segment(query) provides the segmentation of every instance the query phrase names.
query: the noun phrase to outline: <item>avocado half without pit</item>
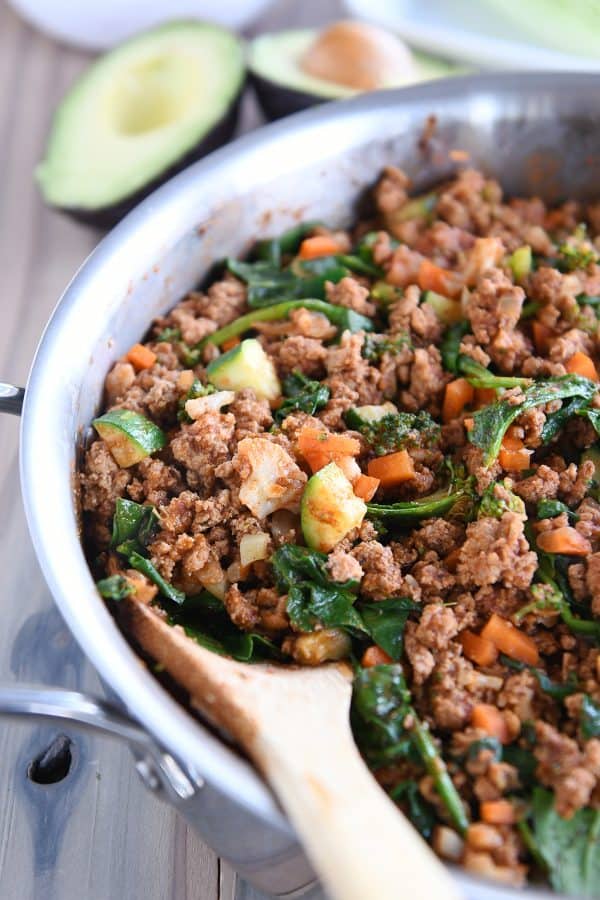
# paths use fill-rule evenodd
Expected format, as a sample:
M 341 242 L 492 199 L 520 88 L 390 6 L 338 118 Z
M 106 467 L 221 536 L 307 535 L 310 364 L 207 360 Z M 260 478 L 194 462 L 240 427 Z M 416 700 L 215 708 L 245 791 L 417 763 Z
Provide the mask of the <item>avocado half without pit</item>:
M 232 136 L 237 120 L 237 110 L 245 79 L 244 51 L 241 44 L 231 33 L 210 24 L 189 21 L 166 24 L 129 40 L 96 61 L 72 87 L 55 112 L 44 160 L 38 166 L 36 177 L 46 202 L 98 227 L 112 225 L 159 184 L 191 162 L 222 145 Z
M 261 35 L 250 44 L 248 63 L 253 83 L 262 108 L 268 118 L 275 119 L 328 100 L 345 98 L 370 90 L 403 86 L 456 73 L 458 69 L 448 62 L 413 51 L 397 37 L 379 28 L 360 22 L 342 20 L 321 31 L 297 30 Z

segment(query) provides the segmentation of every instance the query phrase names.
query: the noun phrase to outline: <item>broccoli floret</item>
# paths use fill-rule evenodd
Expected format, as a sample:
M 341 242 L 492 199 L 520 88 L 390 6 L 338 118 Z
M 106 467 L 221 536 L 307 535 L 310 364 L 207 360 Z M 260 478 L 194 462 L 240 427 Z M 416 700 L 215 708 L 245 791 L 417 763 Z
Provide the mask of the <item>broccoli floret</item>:
M 512 483 L 508 480 L 490 485 L 484 492 L 481 498 L 478 514 L 478 518 L 489 517 L 500 519 L 503 514 L 508 511 L 514 512 L 525 518 L 525 505 L 522 499 L 511 490 Z

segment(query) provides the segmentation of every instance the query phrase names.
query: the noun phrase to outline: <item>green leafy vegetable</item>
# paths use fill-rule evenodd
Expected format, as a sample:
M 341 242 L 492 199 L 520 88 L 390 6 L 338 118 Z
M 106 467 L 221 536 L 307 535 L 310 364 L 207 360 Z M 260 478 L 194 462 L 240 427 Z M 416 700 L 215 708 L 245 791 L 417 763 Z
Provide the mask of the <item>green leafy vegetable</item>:
M 481 497 L 478 512 L 478 517 L 491 517 L 500 519 L 504 513 L 508 511 L 515 512 L 523 516 L 525 515 L 525 505 L 522 499 L 517 495 L 506 485 L 506 480 L 499 483 L 502 488 L 502 491 L 496 491 L 497 484 L 493 483 L 486 488 Z
M 200 380 L 196 378 L 184 396 L 178 402 L 178 410 L 177 417 L 178 421 L 188 423 L 192 421 L 185 410 L 185 405 L 188 400 L 200 398 L 214 393 L 216 389 L 212 384 L 208 384 L 204 385 Z
M 159 525 L 159 517 L 154 507 L 150 505 L 143 505 L 127 499 L 117 498 L 112 530 L 111 545 L 113 549 L 127 542 L 131 542 L 134 549 L 143 552 Z
M 595 429 L 596 433 L 600 435 L 600 410 L 595 408 L 584 408 L 580 410 L 577 410 L 577 414 L 582 415 L 590 422 Z
M 294 226 L 282 233 L 279 237 L 267 239 L 259 242 L 256 247 L 255 254 L 259 260 L 269 263 L 273 266 L 277 267 L 281 266 L 283 256 L 296 253 L 303 239 L 321 223 L 314 221 L 307 221 Z
M 393 598 L 372 603 L 360 603 L 360 612 L 365 626 L 374 642 L 396 661 L 401 657 L 403 646 L 403 633 L 408 618 L 411 612 L 419 609 L 419 605 L 409 598 Z
M 579 224 L 573 235 L 559 246 L 556 264 L 563 271 L 573 271 L 579 269 L 585 269 L 591 264 L 597 261 L 598 256 L 593 246 L 587 238 L 586 228 L 585 224 Z
M 541 689 L 552 698 L 561 701 L 570 695 L 578 691 L 579 687 L 577 677 L 575 672 L 571 671 L 565 681 L 561 683 L 554 682 L 546 673 L 536 667 L 531 669 L 537 678 Z
M 156 585 L 162 595 L 173 602 L 181 605 L 185 600 L 185 593 L 179 590 L 169 583 L 163 578 L 150 560 L 139 553 L 135 551 L 128 550 L 125 554 L 127 556 L 129 565 L 146 576 L 150 581 Z M 125 544 L 117 548 L 118 552 L 124 553 Z
M 278 589 L 288 594 L 287 612 L 293 626 L 305 632 L 312 631 L 318 623 L 330 626 L 344 626 L 354 628 L 360 631 L 364 630 L 362 619 L 354 607 L 356 582 L 337 583 L 329 579 L 326 569 L 327 556 L 317 551 L 291 544 L 283 544 L 273 555 L 271 560 Z
M 311 380 L 304 375 L 300 371 L 296 370 L 286 377 L 283 382 L 283 391 L 286 398 L 274 414 L 276 421 L 281 422 L 291 413 L 297 410 L 313 415 L 319 410 L 325 407 L 330 397 L 330 391 L 328 387 L 318 381 Z
M 556 437 L 574 415 L 580 415 L 584 413 L 589 403 L 589 398 L 584 398 L 576 396 L 566 402 L 557 410 L 546 415 L 546 420 L 542 428 L 540 437 L 543 445 L 547 444 Z
M 324 314 L 340 331 L 348 330 L 354 332 L 362 330 L 371 331 L 374 327 L 372 321 L 350 309 L 333 305 L 319 299 L 306 299 L 302 300 L 291 300 L 255 310 L 235 320 L 229 324 L 207 336 L 197 346 L 197 350 L 210 343 L 219 346 L 226 341 L 243 333 L 253 328 L 256 322 L 275 321 L 287 318 L 289 312 L 294 309 L 303 308 Z
M 429 840 L 437 820 L 435 810 L 425 799 L 420 792 L 417 784 L 413 781 L 404 781 L 394 786 L 390 794 L 392 800 L 406 808 L 410 820 L 424 838 Z
M 566 894 L 587 897 L 597 897 L 600 880 L 600 810 L 580 809 L 571 819 L 565 819 L 558 815 L 554 807 L 554 794 L 536 786 L 533 793 L 532 816 L 532 830 L 539 853 L 545 864 L 551 884 L 555 890 Z
M 600 706 L 590 697 L 586 694 L 584 694 L 581 707 L 580 716 L 580 725 L 582 734 L 586 739 L 595 738 L 600 736 Z
M 349 269 L 338 262 L 336 257 L 325 257 L 300 263 L 293 268 L 280 269 L 277 265 L 265 261 L 243 262 L 232 259 L 227 259 L 227 269 L 247 284 L 247 303 L 252 310 L 270 306 L 281 301 L 312 297 L 325 300 L 325 281 L 336 283 L 350 273 Z
M 529 301 L 524 303 L 521 310 L 520 321 L 527 320 L 533 318 L 541 307 L 540 303 L 536 301 Z
M 410 339 L 408 335 L 403 334 L 395 338 L 390 338 L 380 334 L 366 334 L 361 351 L 361 356 L 371 362 L 378 362 L 386 352 L 396 353 L 404 347 L 411 346 Z
M 460 833 L 464 833 L 468 826 L 468 820 L 464 806 L 448 772 L 442 756 L 427 726 L 420 721 L 411 703 L 411 696 L 406 684 L 401 666 L 396 664 L 377 666 L 359 671 L 355 677 L 351 711 L 351 721 L 356 740 L 365 758 L 374 766 L 379 766 L 400 758 L 418 759 L 432 778 L 437 792 L 444 803 L 450 819 Z
M 234 625 L 228 615 L 222 602 L 206 591 L 186 599 L 185 603 L 170 611 L 169 620 L 172 625 L 181 625 L 188 636 L 203 647 L 221 655 L 230 656 L 239 661 L 246 662 L 259 661 L 268 658 L 281 658 L 281 653 L 276 645 L 266 637 L 252 632 L 243 632 Z
M 102 597 L 115 601 L 119 601 L 134 593 L 135 588 L 125 577 L 116 574 L 96 582 L 96 586 Z
M 519 774 L 519 780 L 525 791 L 527 791 L 535 780 L 535 774 L 538 764 L 537 760 L 533 753 L 528 749 L 515 744 L 511 744 L 504 747 L 502 751 L 502 761 L 507 763 L 515 767 Z
M 537 506 L 536 515 L 538 519 L 554 518 L 562 514 L 567 514 L 573 521 L 577 521 L 579 516 L 564 503 L 555 499 L 543 499 L 538 502 Z
M 498 739 L 492 736 L 490 736 L 477 740 L 470 744 L 467 753 L 468 760 L 474 760 L 482 750 L 491 751 L 494 761 L 499 761 L 502 756 L 502 745 Z
M 372 262 L 372 254 L 370 261 L 356 254 L 339 254 L 336 258 L 339 263 L 343 265 L 352 272 L 374 278 L 380 278 L 383 274 L 383 270 Z
M 376 455 L 385 455 L 391 452 L 410 446 L 429 447 L 435 444 L 439 438 L 440 432 L 440 427 L 426 411 L 415 413 L 402 412 L 398 413 L 388 413 L 374 421 L 361 423 L 354 418 L 350 418 L 350 422 L 357 424 L 351 427 L 356 427 L 360 432 Z
M 182 336 L 180 328 L 168 327 L 158 333 L 155 338 L 156 342 L 162 342 L 175 343 L 181 340 Z
M 441 355 L 444 368 L 451 373 L 458 374 L 458 362 L 460 354 L 460 347 L 463 337 L 469 333 L 471 329 L 470 321 L 464 320 L 456 323 L 450 326 L 446 331 L 440 346 Z
M 598 387 L 594 382 L 584 377 L 576 375 L 566 375 L 534 384 L 523 391 L 521 401 L 513 402 L 501 400 L 475 412 L 473 416 L 474 425 L 469 434 L 469 440 L 484 451 L 484 463 L 489 466 L 498 455 L 505 433 L 514 420 L 526 410 L 560 399 L 579 397 L 585 400 L 590 400 Z
M 592 295 L 585 293 L 579 293 L 575 298 L 578 304 L 582 306 L 588 305 L 594 307 L 600 307 L 600 296 Z
M 487 389 L 510 388 L 531 385 L 532 380 L 528 378 L 505 376 L 498 376 L 492 373 L 484 366 L 465 354 L 458 354 L 456 372 L 466 377 L 470 384 L 475 387 Z
M 441 490 L 417 500 L 400 502 L 388 505 L 367 503 L 368 514 L 371 518 L 380 519 L 389 519 L 396 523 L 409 523 L 420 519 L 443 516 L 451 511 L 454 517 L 460 509 L 464 518 L 468 517 L 471 512 L 473 495 L 469 487 L 465 486 L 452 490 Z

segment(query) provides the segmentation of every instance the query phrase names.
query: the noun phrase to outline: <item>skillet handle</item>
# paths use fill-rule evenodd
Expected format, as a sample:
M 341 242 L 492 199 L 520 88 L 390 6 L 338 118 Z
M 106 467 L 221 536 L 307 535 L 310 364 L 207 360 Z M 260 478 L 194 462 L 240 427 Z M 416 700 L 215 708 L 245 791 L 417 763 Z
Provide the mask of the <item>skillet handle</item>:
M 67 721 L 77 726 L 101 732 L 108 736 L 120 738 L 129 743 L 136 759 L 136 768 L 146 786 L 153 790 L 164 789 L 173 801 L 178 802 L 191 799 L 202 785 L 202 780 L 184 769 L 173 757 L 159 746 L 151 736 L 136 722 L 116 707 L 99 698 L 64 689 L 11 684 L 0 686 L 0 715 L 12 718 L 32 717 L 53 721 Z
M 25 395 L 25 389 L 13 385 L 8 383 L 4 383 L 0 382 L 0 413 L 5 412 L 20 416 Z

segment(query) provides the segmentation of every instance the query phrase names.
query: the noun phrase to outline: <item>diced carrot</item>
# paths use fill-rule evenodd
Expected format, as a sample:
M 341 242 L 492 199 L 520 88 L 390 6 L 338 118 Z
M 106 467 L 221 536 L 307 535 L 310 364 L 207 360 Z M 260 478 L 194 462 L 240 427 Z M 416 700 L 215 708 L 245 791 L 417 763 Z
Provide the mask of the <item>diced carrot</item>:
M 330 235 L 317 235 L 303 240 L 300 246 L 298 255 L 302 259 L 310 259 L 318 257 L 339 254 L 341 249 L 338 243 Z
M 538 535 L 537 540 L 537 545 L 542 551 L 550 553 L 558 553 L 567 555 L 586 556 L 592 552 L 592 548 L 589 540 L 577 531 L 574 527 L 569 526 L 565 526 L 549 531 L 545 531 Z
M 580 375 L 594 381 L 598 381 L 599 377 L 596 367 L 592 359 L 586 354 L 578 350 L 566 363 L 566 368 L 568 373 L 573 374 Z
M 458 417 L 462 412 L 466 406 L 470 405 L 473 401 L 475 394 L 473 386 L 464 378 L 458 378 L 446 384 L 443 403 L 442 416 L 444 422 L 447 423 Z
M 509 739 L 508 727 L 503 715 L 498 708 L 490 704 L 481 703 L 475 705 L 471 714 L 471 723 L 475 728 L 479 728 L 487 734 L 496 738 L 502 743 L 508 743 Z
M 461 548 L 457 547 L 446 556 L 444 560 L 444 564 L 448 571 L 452 573 L 456 573 Z
M 361 474 L 354 485 L 354 494 L 367 502 L 371 500 L 375 494 L 380 484 L 380 480 L 368 475 Z
M 465 656 L 479 665 L 484 666 L 488 666 L 493 665 L 498 656 L 498 650 L 495 644 L 490 640 L 467 630 L 460 634 L 459 639 L 462 645 Z
M 421 261 L 417 276 L 417 281 L 420 288 L 424 291 L 430 290 L 448 297 L 455 298 L 460 294 L 463 286 L 462 279 L 456 272 L 439 267 L 426 258 Z
M 531 638 L 508 621 L 497 614 L 493 613 L 481 632 L 481 636 L 493 642 L 500 652 L 511 658 L 532 666 L 538 665 L 539 660 L 539 654 L 536 644 Z
M 358 440 L 343 434 L 335 434 L 322 431 L 317 428 L 307 427 L 300 432 L 298 439 L 298 450 L 306 460 L 314 473 L 329 463 L 337 461 L 345 457 L 353 457 L 358 455 L 360 451 L 360 444 Z
M 493 388 L 476 388 L 475 391 L 474 405 L 477 410 L 497 401 L 497 391 Z
M 508 800 L 504 799 L 497 799 L 499 800 L 482 801 L 480 805 L 480 812 L 481 820 L 487 824 L 500 825 L 511 825 L 515 823 L 516 819 L 516 813 L 514 805 Z
M 393 662 L 392 658 L 382 649 L 376 645 L 372 645 L 365 650 L 361 660 L 361 665 L 366 668 L 368 668 L 379 665 L 389 664 Z
M 138 343 L 131 347 L 126 356 L 127 361 L 138 371 L 151 368 L 155 363 L 157 358 L 156 354 L 147 347 L 146 347 Z
M 236 336 L 230 338 L 223 342 L 221 346 L 223 351 L 227 351 L 232 349 L 236 346 L 240 344 L 240 338 Z
M 506 471 L 522 471 L 529 468 L 531 451 L 526 448 L 522 440 L 509 432 L 503 437 L 502 446 L 498 456 L 499 463 Z
M 382 487 L 390 487 L 400 484 L 413 478 L 415 474 L 414 466 L 412 459 L 406 450 L 402 450 L 397 452 L 371 460 L 367 467 L 369 476 L 379 479 Z
M 532 323 L 532 334 L 535 347 L 538 353 L 545 353 L 548 348 L 548 346 L 552 333 L 551 329 L 547 326 L 535 320 Z

